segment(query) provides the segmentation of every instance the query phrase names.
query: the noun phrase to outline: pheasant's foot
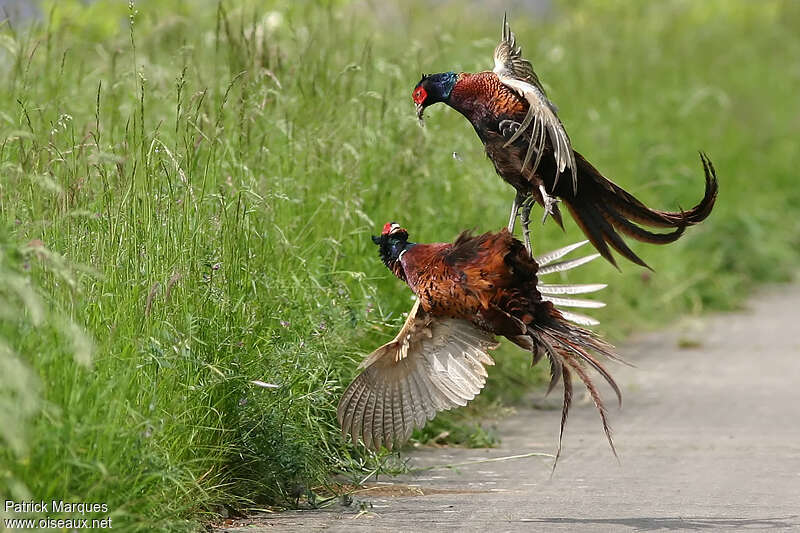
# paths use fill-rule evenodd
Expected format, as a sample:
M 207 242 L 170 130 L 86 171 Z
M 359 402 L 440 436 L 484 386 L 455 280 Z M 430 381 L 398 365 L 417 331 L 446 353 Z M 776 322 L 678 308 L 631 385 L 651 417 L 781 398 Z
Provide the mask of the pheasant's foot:
M 511 139 L 521 126 L 521 123 L 511 120 L 504 120 L 499 122 L 498 127 L 501 134 L 507 141 Z
M 532 196 L 528 196 L 523 203 L 521 208 L 520 217 L 523 230 L 523 240 L 525 247 L 529 254 L 533 257 L 532 246 L 530 238 L 530 232 L 529 227 L 531 210 L 535 202 Z
M 548 215 L 555 216 L 559 199 L 556 197 L 549 195 L 545 189 L 544 184 L 539 184 L 539 190 L 541 194 L 544 210 L 542 220 L 543 225 Z

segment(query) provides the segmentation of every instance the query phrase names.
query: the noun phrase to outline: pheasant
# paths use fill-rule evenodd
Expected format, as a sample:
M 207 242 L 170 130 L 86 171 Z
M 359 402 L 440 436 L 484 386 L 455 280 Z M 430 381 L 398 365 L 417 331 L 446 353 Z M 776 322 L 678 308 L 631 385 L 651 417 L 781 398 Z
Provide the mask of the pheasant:
M 417 299 L 398 335 L 366 358 L 359 367 L 364 369 L 346 389 L 339 403 L 337 412 L 342 431 L 371 449 L 391 448 L 406 441 L 414 429 L 421 427 L 439 411 L 465 405 L 482 390 L 487 376 L 486 367 L 495 364 L 489 352 L 498 346 L 495 336 L 502 336 L 531 353 L 534 365 L 546 354 L 549 359 L 551 377 L 548 392 L 563 380 L 563 401 L 557 460 L 573 393 L 572 377 L 575 373 L 587 388 L 599 412 L 608 442 L 614 450 L 603 401 L 586 368 L 591 367 L 609 383 L 621 404 L 621 391 L 598 356 L 619 360 L 611 346 L 581 325 L 598 324 L 593 318 L 559 309 L 555 306 L 602 307 L 603 303 L 591 300 L 567 298 L 563 295 L 589 293 L 605 288 L 604 284 L 563 285 L 539 283 L 538 276 L 571 269 L 597 258 L 599 253 L 567 261 L 560 259 L 588 241 L 582 241 L 533 259 L 522 244 L 504 228 L 499 232 L 475 236 L 462 232 L 453 243 L 417 244 L 410 242 L 408 232 L 397 223 L 386 223 L 380 236 L 373 238 L 384 264 L 400 279 L 408 284 Z
M 422 123 L 425 108 L 441 101 L 465 116 L 473 126 L 498 174 L 516 190 L 508 226 L 512 234 L 519 211 L 526 246 L 530 252 L 529 217 L 533 203 L 537 202 L 544 207 L 543 223 L 549 213 L 563 229 L 558 199 L 562 200 L 577 223 L 599 253 L 618 268 L 609 246 L 635 264 L 650 267 L 629 248 L 618 232 L 642 242 L 665 244 L 677 240 L 688 226 L 699 223 L 709 216 L 716 200 L 718 185 L 713 165 L 704 153 L 700 154 L 705 176 L 705 193 L 699 203 L 688 211 L 674 212 L 651 209 L 632 195 L 606 178 L 578 152 L 573 149 L 570 139 L 530 62 L 524 58 L 504 16 L 501 40 L 494 51 L 494 70 L 472 74 L 448 72 L 422 76 L 412 94 L 418 117 Z M 671 233 L 656 233 L 640 227 L 671 228 Z

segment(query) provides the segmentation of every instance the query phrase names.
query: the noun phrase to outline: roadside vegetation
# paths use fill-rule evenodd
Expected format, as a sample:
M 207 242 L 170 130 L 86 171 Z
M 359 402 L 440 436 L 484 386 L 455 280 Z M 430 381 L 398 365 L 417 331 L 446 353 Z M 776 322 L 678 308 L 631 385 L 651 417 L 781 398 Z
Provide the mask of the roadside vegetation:
M 502 15 L 437 3 L 375 7 L 361 2 L 220 2 L 143 1 L 133 4 L 63 0 L 43 3 L 41 20 L 0 23 L 0 412 L 0 494 L 4 498 L 106 502 L 116 527 L 139 531 L 190 529 L 237 508 L 292 504 L 341 471 L 360 479 L 398 461 L 376 458 L 342 440 L 335 417 L 336 402 L 364 354 L 393 336 L 411 304 L 410 292 L 384 268 L 369 237 L 390 219 L 401 222 L 418 242 L 451 240 L 463 228 L 494 231 L 505 224 L 512 191 L 495 174 L 467 121 L 443 106 L 428 110 L 426 128 L 418 127 L 409 95 L 421 72 L 488 69 Z M 721 192 L 712 218 L 669 247 L 633 246 L 656 272 L 625 264 L 621 273 L 598 261 L 569 276 L 570 281 L 606 282 L 600 329 L 615 342 L 634 331 L 664 326 L 681 315 L 736 308 L 758 282 L 790 280 L 800 255 L 800 194 L 794 165 L 800 129 L 800 5 L 794 2 L 568 2 L 536 17 L 511 12 L 512 26 L 558 107 L 576 148 L 611 178 L 656 207 L 691 206 L 702 193 L 702 169 L 696 151 L 706 150 L 717 168 Z M 477 408 L 443 416 L 416 438 L 484 446 L 498 437 L 474 423 L 474 412 L 495 412 L 519 399 L 542 375 L 523 352 L 504 346 Z M 571 219 L 565 235 L 552 223 L 535 228 L 534 247 L 543 252 L 582 238 Z

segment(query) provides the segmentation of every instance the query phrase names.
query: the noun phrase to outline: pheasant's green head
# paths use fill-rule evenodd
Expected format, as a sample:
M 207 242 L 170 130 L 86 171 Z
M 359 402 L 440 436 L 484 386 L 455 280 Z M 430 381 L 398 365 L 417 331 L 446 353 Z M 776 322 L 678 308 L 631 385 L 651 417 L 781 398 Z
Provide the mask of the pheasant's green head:
M 448 72 L 429 75 L 424 75 L 413 91 L 412 97 L 416 107 L 418 120 L 422 121 L 425 108 L 432 104 L 439 102 L 446 102 L 449 98 L 452 90 L 457 80 L 457 75 L 453 72 Z
M 384 264 L 399 278 L 404 281 L 406 280 L 405 274 L 400 259 L 405 252 L 415 244 L 408 241 L 409 233 L 396 222 L 389 222 L 384 225 L 381 235 L 372 237 L 373 242 L 379 246 L 379 254 Z

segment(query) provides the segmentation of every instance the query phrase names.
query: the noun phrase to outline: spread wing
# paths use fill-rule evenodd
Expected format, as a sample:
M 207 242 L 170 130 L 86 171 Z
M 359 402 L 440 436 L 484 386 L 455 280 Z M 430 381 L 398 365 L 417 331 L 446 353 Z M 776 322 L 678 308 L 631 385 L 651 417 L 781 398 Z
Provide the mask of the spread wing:
M 494 72 L 502 83 L 525 98 L 529 104 L 529 110 L 521 125 L 505 145 L 507 147 L 523 134 L 528 132 L 530 140 L 522 168 L 526 167 L 536 151 L 536 159 L 532 168 L 533 173 L 537 169 L 543 153 L 547 137 L 549 136 L 557 166 L 554 188 L 562 171 L 570 168 L 573 181 L 573 187 L 577 192 L 577 175 L 576 164 L 570 140 L 560 120 L 557 116 L 555 107 L 548 99 L 544 90 L 529 61 L 522 56 L 521 47 L 517 47 L 515 37 L 504 14 L 502 37 L 494 52 Z
M 416 301 L 403 327 L 395 339 L 379 348 L 364 360 L 360 367 L 365 369 L 347 388 L 339 403 L 337 416 L 344 435 L 350 434 L 354 442 L 362 439 L 366 447 L 378 450 L 382 445 L 389 449 L 407 440 L 415 428 L 421 427 L 440 411 L 465 405 L 479 393 L 485 384 L 487 373 L 484 367 L 495 364 L 488 351 L 498 346 L 493 335 L 477 328 L 465 320 L 430 316 Z

